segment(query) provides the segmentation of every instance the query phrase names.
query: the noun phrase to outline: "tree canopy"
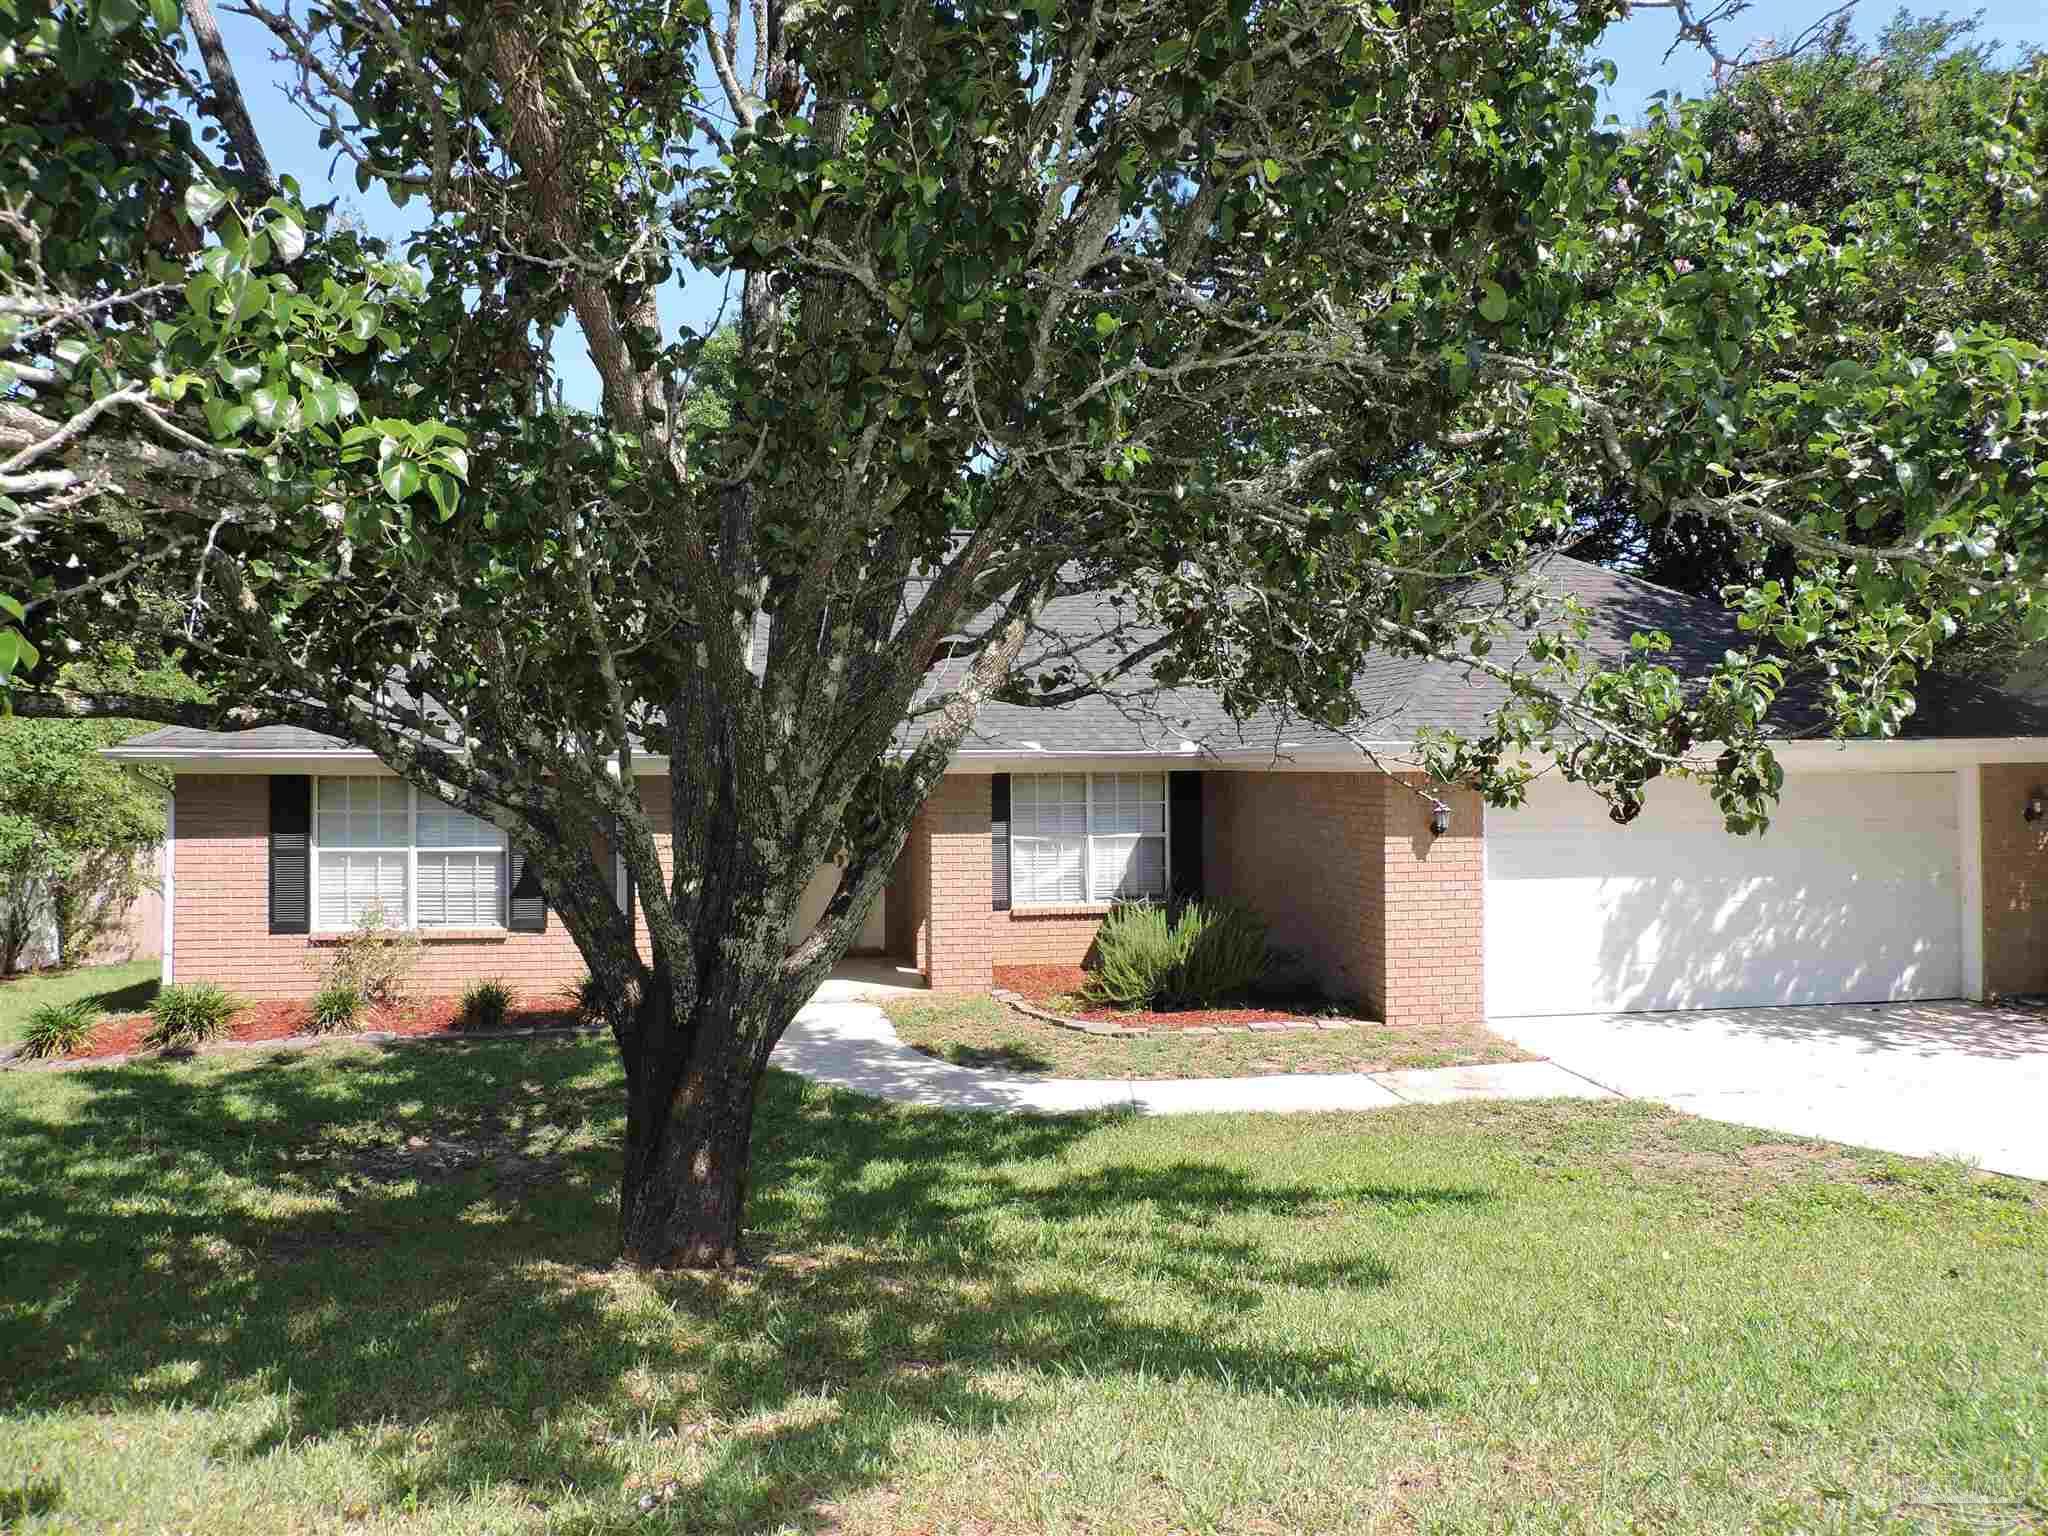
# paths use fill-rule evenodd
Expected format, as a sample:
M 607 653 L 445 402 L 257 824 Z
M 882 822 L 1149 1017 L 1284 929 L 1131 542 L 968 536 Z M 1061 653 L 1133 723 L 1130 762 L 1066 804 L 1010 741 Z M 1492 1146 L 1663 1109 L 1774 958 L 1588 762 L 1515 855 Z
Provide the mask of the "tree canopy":
M 2032 59 L 2006 59 L 1978 37 L 1978 20 L 1898 12 L 1869 42 L 1859 38 L 1845 9 L 1797 53 L 1764 58 L 1727 74 L 1700 106 L 1692 127 L 1713 178 L 1734 193 L 1732 219 L 1771 218 L 1779 205 L 1835 240 L 1858 242 L 1869 252 L 1866 280 L 1835 298 L 1831 326 L 1808 325 L 1808 345 L 1780 362 L 1818 375 L 1843 357 L 1862 358 L 1878 346 L 1931 355 L 1957 327 L 1982 326 L 2036 342 L 2048 334 L 2048 240 L 2037 222 L 2012 216 L 1997 197 L 1956 196 L 1981 175 L 1983 124 L 2000 118 L 2026 82 Z M 1724 524 L 1661 516 L 1655 504 L 1641 505 L 1619 476 L 1609 492 L 1586 502 L 1572 536 L 1581 554 L 1628 564 L 1661 583 L 1708 596 L 1767 575 L 1790 580 L 1796 567 L 1791 547 Z M 1993 631 L 1989 657 L 1967 645 L 1953 649 L 1949 664 L 1959 668 L 1986 663 L 2013 640 L 2010 630 Z
M 755 1083 L 782 1028 L 860 929 L 921 802 L 989 698 L 1038 703 L 1196 683 L 1245 715 L 1274 706 L 1366 740 L 1350 679 L 1373 653 L 1442 657 L 1503 678 L 1511 701 L 1479 738 L 1425 743 L 1429 769 L 1511 800 L 1534 765 L 1554 759 L 1629 815 L 1657 774 L 1702 777 L 1737 830 L 1761 825 L 1779 786 L 1765 721 L 1790 663 L 1814 668 L 1829 729 L 1885 735 L 1908 715 L 1918 671 L 1952 636 L 2000 624 L 2041 635 L 2043 386 L 2038 341 L 1968 317 L 1923 340 L 1867 321 L 1877 290 L 1925 227 L 1959 231 L 1940 259 L 1967 274 L 1998 229 L 2039 234 L 2044 122 L 2034 77 L 1970 112 L 1963 175 L 1901 188 L 1912 215 L 1830 230 L 1794 207 L 1745 205 L 1714 177 L 1697 110 L 1661 110 L 1647 135 L 1601 123 L 1591 51 L 1616 7 L 1603 0 L 1032 5 L 592 3 L 538 10 L 385 0 L 237 7 L 268 29 L 327 148 L 430 218 L 402 251 L 304 202 L 256 137 L 204 3 L 46 7 L 24 0 L 0 64 L 0 586 L 12 599 L 12 701 L 18 713 L 306 726 L 366 746 L 406 779 L 510 827 L 594 973 L 630 1083 L 622 1240 L 641 1262 L 727 1262 L 734 1254 Z M 1761 646 L 1681 679 L 1649 635 L 1625 666 L 1587 666 L 1569 615 L 1511 665 L 1490 654 L 1502 629 L 1547 614 L 1531 563 L 1617 482 L 1646 510 L 1786 551 L 1790 573 L 1733 595 Z M 206 699 L 73 687 L 52 668 L 56 641 L 110 622 L 175 639 Z M 734 296 L 729 340 L 662 325 L 658 295 L 682 273 L 724 277 Z M 1051 597 L 1082 588 L 1120 593 L 1124 624 L 1082 651 L 1033 625 Z M 575 336 L 603 384 L 595 410 L 564 408 L 550 371 L 554 336 Z M 822 923 L 792 946 L 788 920 L 822 861 L 844 866 Z M 633 775 L 650 758 L 666 767 L 665 843 Z M 113 159 L 85 123 L 116 126 L 139 150 Z

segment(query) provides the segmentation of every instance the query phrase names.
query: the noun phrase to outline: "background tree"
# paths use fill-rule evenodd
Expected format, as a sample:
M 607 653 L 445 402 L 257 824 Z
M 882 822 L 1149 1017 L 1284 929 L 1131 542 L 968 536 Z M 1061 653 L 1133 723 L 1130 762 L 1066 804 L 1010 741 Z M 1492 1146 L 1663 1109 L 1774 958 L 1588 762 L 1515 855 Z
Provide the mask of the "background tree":
M 1604 3 L 1205 3 L 1168 14 L 1136 0 L 1006 10 L 903 2 L 528 8 L 351 0 L 296 11 L 252 0 L 331 150 L 432 217 L 401 257 L 300 202 L 249 134 L 224 53 L 202 47 L 207 77 L 128 71 L 129 56 L 179 57 L 169 14 L 29 12 L 0 61 L 0 360 L 0 581 L 18 599 L 15 708 L 26 716 L 122 715 L 225 728 L 286 721 L 360 743 L 413 784 L 508 826 L 591 968 L 626 1069 L 621 1245 L 636 1263 L 724 1264 L 736 1258 L 754 1097 L 774 1041 L 861 927 L 921 803 L 988 698 L 1052 705 L 1106 690 L 1171 720 L 1173 685 L 1200 682 L 1245 714 L 1274 705 L 1369 741 L 1349 680 L 1373 652 L 1451 658 L 1507 681 L 1511 700 L 1483 737 L 1431 743 L 1430 766 L 1506 800 L 1550 757 L 1629 815 L 1656 774 L 1703 778 L 1737 829 L 1761 825 L 1778 785 L 1762 725 L 1780 670 L 1752 653 L 1681 680 L 1646 640 L 1627 666 L 1588 670 L 1566 631 L 1496 660 L 1494 638 L 1546 610 L 1529 568 L 1593 486 L 1621 477 L 1669 516 L 1751 531 L 1796 550 L 1797 580 L 1740 594 L 1746 622 L 1831 666 L 1834 728 L 1884 733 L 1911 707 L 1914 667 L 1949 630 L 2041 623 L 2042 501 L 2033 474 L 2048 405 L 2033 346 L 1967 327 L 1928 360 L 1878 343 L 1855 370 L 1783 382 L 1777 360 L 1868 273 L 1897 226 L 1835 243 L 1787 218 L 1739 219 L 1680 124 L 1633 142 L 1600 132 L 1586 52 L 1608 17 Z M 206 700 L 68 684 L 49 660 L 72 627 L 108 616 L 177 641 Z M 1973 195 L 2036 209 L 2043 129 L 2031 95 L 1980 125 Z M 86 97 L 164 125 L 171 162 L 111 167 L 66 136 Z M 732 277 L 731 345 L 660 324 L 660 289 L 685 270 Z M 1036 625 L 1047 600 L 1083 588 L 1121 593 L 1122 617 L 1081 647 Z M 547 341 L 578 337 L 603 384 L 595 411 L 563 408 Z M 787 940 L 802 889 L 828 858 L 843 875 L 815 931 Z M 235 152 L 217 166 L 175 136 L 185 112 L 213 118 Z M 651 757 L 668 769 L 667 850 L 634 773 Z M 644 955 L 614 888 L 615 846 L 649 933 Z M 723 412 L 690 413 L 696 369 L 717 376 Z M 167 243 L 150 226 L 174 192 L 187 220 Z
M 54 929 L 57 964 L 79 964 L 115 929 L 153 876 L 152 860 L 165 835 L 165 799 L 170 786 L 164 777 L 107 762 L 100 750 L 149 727 L 147 722 L 107 719 L 73 720 L 0 717 L 0 908 L 0 975 L 14 970 L 40 919 Z M 60 685 L 83 688 L 145 688 L 164 698 L 196 697 L 172 666 L 137 667 L 132 651 L 116 651 L 89 662 L 71 662 L 57 674 Z
M 2025 82 L 2031 59 L 2005 60 L 1979 37 L 1978 19 L 1896 12 L 1871 41 L 1858 39 L 1847 7 L 1801 38 L 1726 70 L 1682 135 L 1667 125 L 1650 130 L 1673 140 L 1696 134 L 1708 177 L 1734 192 L 1734 220 L 1790 216 L 1869 252 L 1868 279 L 1809 325 L 1804 357 L 1787 351 L 1784 363 L 1817 376 L 1844 357 L 1861 359 L 1884 347 L 1928 355 L 1959 327 L 1990 326 L 2036 343 L 2048 335 L 2048 243 L 2037 224 L 2013 217 L 1995 201 L 1966 196 L 1984 120 L 2001 115 Z M 1762 578 L 1791 579 L 1795 561 L 1789 546 L 1701 520 L 1651 516 L 1620 477 L 1588 501 L 1571 534 L 1577 554 L 1627 566 L 1662 584 L 1706 596 Z M 1946 656 L 1946 665 L 1961 668 L 2008 663 L 2015 636 L 2008 632 Z

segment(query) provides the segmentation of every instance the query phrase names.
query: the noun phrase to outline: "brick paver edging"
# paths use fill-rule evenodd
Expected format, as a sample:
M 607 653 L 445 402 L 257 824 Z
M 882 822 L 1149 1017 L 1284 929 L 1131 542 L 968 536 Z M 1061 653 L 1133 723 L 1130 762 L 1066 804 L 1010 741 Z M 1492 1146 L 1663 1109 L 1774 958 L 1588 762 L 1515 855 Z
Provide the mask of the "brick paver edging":
M 1020 994 L 1008 989 L 992 988 L 989 996 L 1032 1019 L 1091 1035 L 1109 1037 L 1144 1037 L 1152 1035 L 1193 1036 L 1197 1037 L 1244 1033 L 1327 1032 L 1348 1031 L 1356 1027 L 1351 1022 L 1298 1019 L 1223 1026 L 1198 1026 L 1167 1029 L 1144 1026 L 1124 1026 L 1060 1015 L 1035 1006 Z
M 20 1058 L 18 1046 L 0 1052 L 0 1070 L 29 1071 L 67 1071 L 163 1059 L 177 1060 L 217 1052 L 274 1050 L 298 1051 L 333 1045 L 364 1043 L 390 1045 L 468 1043 L 539 1037 L 574 1036 L 605 1032 L 610 1026 L 599 1024 L 494 1030 L 448 1031 L 408 1034 L 386 1031 L 342 1032 L 288 1036 L 256 1041 L 217 1041 L 194 1047 L 169 1047 L 90 1057 L 49 1060 Z

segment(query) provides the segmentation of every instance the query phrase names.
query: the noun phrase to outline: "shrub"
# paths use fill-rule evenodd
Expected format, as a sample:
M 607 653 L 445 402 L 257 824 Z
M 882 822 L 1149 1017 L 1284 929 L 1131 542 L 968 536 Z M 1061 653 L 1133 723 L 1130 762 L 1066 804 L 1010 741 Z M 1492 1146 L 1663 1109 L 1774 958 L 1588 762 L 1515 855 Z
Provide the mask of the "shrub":
M 307 966 L 322 978 L 322 990 L 344 986 L 352 988 L 364 1008 L 390 1006 L 403 999 L 420 956 L 421 942 L 416 933 L 392 927 L 381 905 L 373 904 L 341 939 L 308 953 Z
M 366 1005 L 361 992 L 352 981 L 336 980 L 327 983 L 313 997 L 310 1005 L 311 1027 L 315 1033 L 344 1032 L 354 1028 Z
M 217 983 L 197 982 L 162 987 L 151 1006 L 152 1026 L 145 1036 L 145 1043 L 157 1047 L 193 1046 L 218 1037 L 226 1031 L 231 1017 L 242 1004 Z
M 100 1014 L 98 1007 L 87 998 L 69 1002 L 44 1004 L 32 1010 L 27 1017 L 22 1054 L 33 1059 L 65 1055 L 81 1048 L 90 1041 Z
M 1165 995 L 1167 1002 L 1203 1006 L 1241 996 L 1266 973 L 1270 962 L 1267 923 L 1254 911 L 1235 905 L 1190 903 L 1179 914 L 1174 933 L 1182 954 L 1177 970 L 1169 976 Z
M 492 1030 L 504 1027 L 514 999 L 512 990 L 501 980 L 490 979 L 474 982 L 462 993 L 455 1021 L 456 1028 L 468 1030 Z
M 1169 976 L 1179 961 L 1171 914 L 1164 906 L 1148 902 L 1133 902 L 1115 906 L 1105 918 L 1095 938 L 1096 963 L 1083 987 L 1083 997 L 1094 1005 L 1118 1008 L 1147 1008 L 1165 990 Z
M 1096 963 L 1082 991 L 1086 1000 L 1095 1005 L 1122 1008 L 1208 1006 L 1245 992 L 1267 969 L 1270 959 L 1265 921 L 1242 906 L 1190 902 L 1173 909 L 1147 902 L 1119 905 L 1106 917 L 1096 939 Z
M 594 975 L 586 973 L 568 991 L 573 1003 L 573 1010 L 578 1022 L 588 1025 L 602 1024 L 606 1021 L 602 991 Z

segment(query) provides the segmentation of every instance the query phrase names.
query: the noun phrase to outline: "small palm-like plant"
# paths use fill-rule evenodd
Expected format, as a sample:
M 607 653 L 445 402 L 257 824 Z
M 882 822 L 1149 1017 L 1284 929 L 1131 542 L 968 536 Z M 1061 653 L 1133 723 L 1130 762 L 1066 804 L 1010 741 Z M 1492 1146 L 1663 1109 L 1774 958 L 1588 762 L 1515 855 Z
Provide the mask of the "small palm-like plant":
M 34 1009 L 28 1016 L 22 1054 L 34 1058 L 47 1058 L 71 1054 L 89 1044 L 100 1015 L 100 1009 L 89 1000 L 80 999 L 69 1002 L 45 1004 Z

